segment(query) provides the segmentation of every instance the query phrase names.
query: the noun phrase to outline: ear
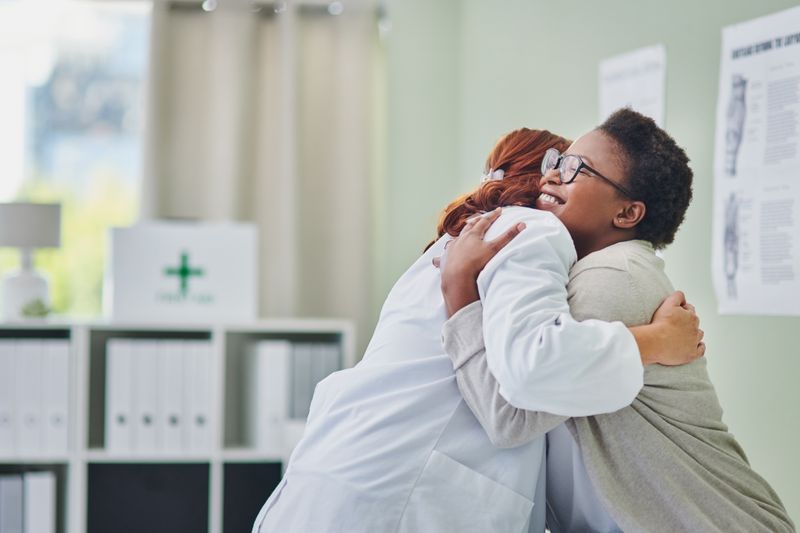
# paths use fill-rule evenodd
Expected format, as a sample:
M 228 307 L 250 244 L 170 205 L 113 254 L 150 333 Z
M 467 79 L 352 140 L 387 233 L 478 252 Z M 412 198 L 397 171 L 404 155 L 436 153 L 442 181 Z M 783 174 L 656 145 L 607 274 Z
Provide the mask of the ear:
M 617 212 L 613 221 L 614 227 L 625 230 L 634 228 L 639 224 L 646 214 L 646 205 L 640 201 L 631 201 L 633 202 L 628 202 Z

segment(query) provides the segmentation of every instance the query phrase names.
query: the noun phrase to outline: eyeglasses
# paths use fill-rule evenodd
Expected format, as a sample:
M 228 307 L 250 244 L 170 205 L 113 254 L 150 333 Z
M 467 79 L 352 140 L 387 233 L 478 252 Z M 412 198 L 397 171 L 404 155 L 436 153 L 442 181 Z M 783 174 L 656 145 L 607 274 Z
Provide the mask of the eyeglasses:
M 555 148 L 550 148 L 546 152 L 542 161 L 541 170 L 543 176 L 549 171 L 555 169 L 559 169 L 559 180 L 561 184 L 568 184 L 573 182 L 579 173 L 597 177 L 604 180 L 626 196 L 632 199 L 633 195 L 623 187 L 610 179 L 602 175 L 594 169 L 587 165 L 580 156 L 571 154 L 563 155 Z

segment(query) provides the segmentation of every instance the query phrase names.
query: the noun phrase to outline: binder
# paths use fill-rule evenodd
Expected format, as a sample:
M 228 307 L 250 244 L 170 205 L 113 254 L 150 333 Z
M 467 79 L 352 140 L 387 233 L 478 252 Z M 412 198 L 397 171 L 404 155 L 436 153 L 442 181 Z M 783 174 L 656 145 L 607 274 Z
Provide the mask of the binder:
M 283 447 L 285 424 L 288 417 L 290 365 L 292 358 L 292 345 L 289 341 L 279 340 L 268 340 L 255 343 L 249 346 L 243 369 L 243 382 L 245 421 L 245 444 L 268 453 L 281 454 Z
M 328 343 L 326 346 L 326 350 L 327 372 L 326 377 L 331 374 L 342 370 L 344 367 L 343 355 L 340 343 Z
M 294 449 L 302 438 L 306 427 L 305 420 L 293 419 L 289 419 L 284 426 L 283 447 L 282 459 L 287 463 Z
M 328 348 L 326 343 L 316 343 L 310 346 L 311 354 L 310 362 L 311 380 L 311 399 L 313 402 L 313 394 L 316 390 L 316 385 L 328 375 L 328 360 L 327 356 L 328 352 Z M 311 402 L 309 402 L 309 413 L 310 411 L 310 406 Z
M 15 344 L 13 340 L 0 339 L 0 455 L 9 455 L 14 452 L 16 438 L 15 437 L 16 418 L 15 383 L 16 376 L 15 363 Z
M 135 419 L 133 390 L 135 377 L 132 341 L 128 339 L 110 339 L 107 344 L 106 353 L 106 397 L 105 424 L 105 446 L 107 451 L 124 453 L 133 451 Z
M 340 360 L 340 353 L 338 344 L 334 343 L 319 343 L 314 345 L 313 350 L 313 358 L 312 365 L 314 390 L 316 390 L 316 385 L 333 373 L 341 369 Z
M 56 527 L 56 481 L 54 472 L 29 472 L 24 474 L 23 481 L 24 488 L 23 505 L 24 510 L 23 515 L 25 533 L 55 533 Z
M 133 448 L 136 453 L 152 453 L 158 451 L 160 438 L 158 432 L 159 424 L 157 420 L 159 387 L 158 382 L 158 342 L 149 340 L 133 340 L 131 344 L 134 361 L 134 386 L 133 391 L 135 420 L 133 434 Z
M 17 342 L 16 356 L 16 404 L 18 411 L 16 421 L 17 453 L 24 455 L 38 454 L 42 448 L 43 435 L 42 418 L 42 372 L 43 346 L 41 341 L 25 339 Z
M 207 341 L 184 341 L 184 370 L 186 378 L 186 385 L 184 389 L 184 411 L 186 439 L 186 449 L 193 451 L 207 451 L 212 447 L 211 426 L 212 394 L 212 376 L 213 366 L 211 343 Z
M 8 475 L 0 475 L 0 532 L 5 533 L 23 533 L 23 480 L 21 475 L 15 474 Z
M 295 420 L 300 420 L 305 421 L 307 417 L 311 400 L 312 392 L 312 375 L 311 377 L 312 346 L 308 343 L 293 343 L 292 366 L 292 399 L 290 417 Z
M 157 419 L 162 440 L 162 451 L 174 452 L 183 450 L 184 431 L 183 427 L 184 423 L 183 402 L 184 388 L 183 365 L 183 343 L 179 340 L 160 341 L 158 353 L 159 359 L 159 410 L 157 414 Z
M 43 446 L 45 451 L 51 453 L 66 453 L 68 449 L 69 407 L 69 341 L 65 340 L 44 341 L 43 390 L 43 415 L 44 433 Z

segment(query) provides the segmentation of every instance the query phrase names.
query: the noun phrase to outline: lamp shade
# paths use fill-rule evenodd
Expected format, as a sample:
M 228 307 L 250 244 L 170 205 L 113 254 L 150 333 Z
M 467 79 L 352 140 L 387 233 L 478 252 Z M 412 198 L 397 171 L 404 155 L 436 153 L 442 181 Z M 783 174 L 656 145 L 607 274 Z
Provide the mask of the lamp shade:
M 6 203 L 0 203 L 0 247 L 31 248 L 56 247 L 60 246 L 60 222 L 61 208 L 60 204 Z

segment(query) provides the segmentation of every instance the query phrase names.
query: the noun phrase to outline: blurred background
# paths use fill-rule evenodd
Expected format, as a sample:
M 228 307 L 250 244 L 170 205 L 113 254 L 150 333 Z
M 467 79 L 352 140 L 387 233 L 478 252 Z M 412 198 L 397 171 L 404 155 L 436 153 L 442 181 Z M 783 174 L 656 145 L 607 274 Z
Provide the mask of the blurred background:
M 664 253 L 669 276 L 697 308 L 706 331 L 708 363 L 729 424 L 755 468 L 773 485 L 796 522 L 800 517 L 800 426 L 795 410 L 800 404 L 800 318 L 719 315 L 711 279 L 711 223 L 714 139 L 722 27 L 794 6 L 791 0 L 630 1 L 450 0 L 298 0 L 274 3 L 239 0 L 0 0 L 0 201 L 60 202 L 63 206 L 61 248 L 36 252 L 36 266 L 50 277 L 54 310 L 60 315 L 89 319 L 100 315 L 107 229 L 154 218 L 253 221 L 259 229 L 259 307 L 261 317 L 347 318 L 356 324 L 355 354 L 360 358 L 390 287 L 434 235 L 440 210 L 452 199 L 478 185 L 485 158 L 498 136 L 522 126 L 547 129 L 573 139 L 598 123 L 598 64 L 605 58 L 661 42 L 667 50 L 666 128 L 687 151 L 695 174 L 694 201 L 675 242 Z M 0 273 L 18 265 L 15 250 L 0 250 Z

